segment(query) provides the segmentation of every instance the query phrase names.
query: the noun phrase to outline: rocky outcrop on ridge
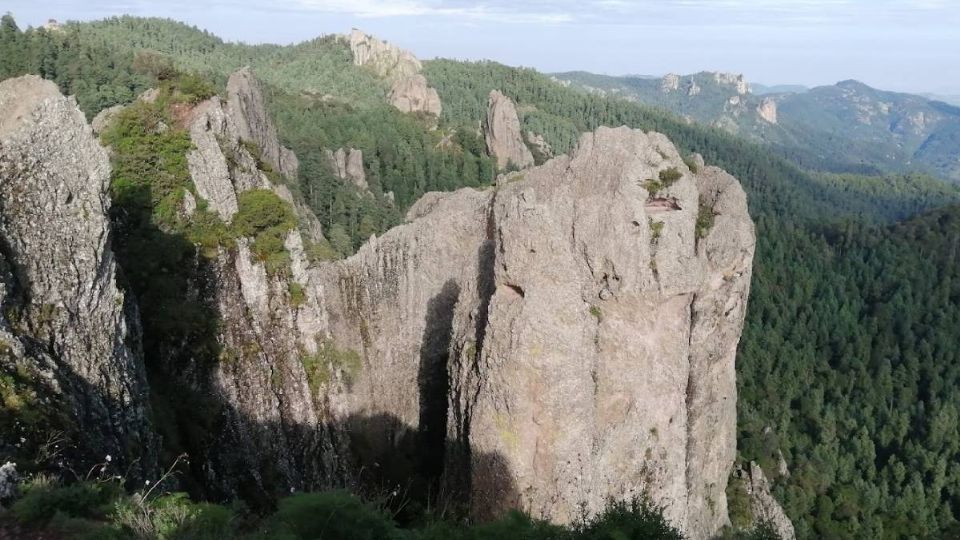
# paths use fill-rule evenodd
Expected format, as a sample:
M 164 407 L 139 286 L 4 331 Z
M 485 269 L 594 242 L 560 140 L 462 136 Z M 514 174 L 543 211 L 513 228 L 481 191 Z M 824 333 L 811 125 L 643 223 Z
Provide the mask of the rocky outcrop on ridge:
M 368 191 L 369 187 L 363 165 L 363 154 L 361 150 L 350 148 L 341 148 L 334 152 L 327 150 L 324 152 L 331 169 L 339 179 L 351 183 L 362 191 Z
M 398 109 L 404 112 L 421 112 L 439 116 L 442 111 L 440 99 L 436 90 L 430 87 L 421 73 L 423 64 L 411 53 L 353 28 L 348 38 L 355 65 L 367 67 L 392 84 L 388 97 L 389 102 Z
M 763 99 L 757 107 L 757 113 L 763 120 L 771 124 L 777 124 L 778 121 L 777 116 L 777 104 L 775 99 L 767 97 Z
M 26 453 L 33 451 L 58 429 L 64 434 L 57 452 L 70 463 L 98 463 L 107 455 L 134 480 L 152 472 L 156 466 L 156 442 L 147 415 L 148 400 L 136 310 L 117 286 L 117 271 L 110 245 L 108 184 L 110 169 L 107 153 L 97 142 L 74 100 L 61 95 L 56 85 L 33 75 L 0 82 L 0 305 L 0 372 L 4 377 L 5 402 L 50 422 L 42 440 L 36 440 L 27 421 L 3 435 L 0 448 L 19 440 L 18 447 Z
M 664 135 L 603 128 L 582 138 L 576 151 L 504 180 L 495 191 L 462 190 L 451 194 L 428 194 L 409 211 L 409 222 L 368 243 L 352 258 L 316 269 L 324 291 L 327 333 L 339 349 L 355 351 L 363 359 L 348 390 L 327 394 L 334 417 L 389 415 L 422 437 L 418 453 L 446 463 L 443 475 L 469 487 L 472 508 L 479 515 L 494 515 L 516 505 L 552 521 L 571 522 L 584 507 L 590 513 L 600 510 L 608 497 L 625 498 L 644 492 L 666 507 L 666 515 L 692 538 L 708 538 L 727 523 L 724 488 L 735 457 L 736 396 L 734 358 L 745 311 L 755 238 L 743 191 L 735 179 L 713 166 L 691 172 Z M 385 456 L 394 454 L 402 436 L 371 434 Z M 710 213 L 713 226 L 698 233 L 697 218 Z
M 419 73 L 398 80 L 394 83 L 388 96 L 389 102 L 400 111 L 409 113 L 416 112 L 424 112 L 438 117 L 442 111 L 442 105 L 437 91 L 429 86 L 425 77 Z
M 261 83 L 257 80 L 249 66 L 232 73 L 227 82 L 227 113 L 235 126 L 240 139 L 254 142 L 261 152 L 260 159 L 269 166 L 288 178 L 295 179 L 298 171 L 298 162 L 292 151 L 281 146 L 277 137 L 277 132 L 269 115 L 266 110 Z
M 516 108 L 512 100 L 497 90 L 492 90 L 489 97 L 484 133 L 488 151 L 497 161 L 498 168 L 502 170 L 512 165 L 521 169 L 534 165 L 534 159 L 532 154 L 525 144 L 522 135 L 521 127 Z

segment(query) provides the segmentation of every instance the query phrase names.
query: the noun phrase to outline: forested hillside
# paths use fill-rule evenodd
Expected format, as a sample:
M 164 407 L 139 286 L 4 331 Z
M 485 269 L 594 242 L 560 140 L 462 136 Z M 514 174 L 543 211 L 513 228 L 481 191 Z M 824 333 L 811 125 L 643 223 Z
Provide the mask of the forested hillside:
M 868 176 L 811 174 L 764 148 L 717 129 L 690 124 L 663 112 L 621 100 L 576 92 L 537 72 L 488 62 L 470 63 L 442 60 L 426 62 L 424 73 L 440 94 L 444 111 L 436 131 L 425 119 L 401 113 L 386 104 L 384 83 L 351 63 L 349 47 L 329 37 L 290 47 L 230 45 L 206 33 L 169 21 L 126 18 L 66 26 L 64 32 L 19 31 L 8 16 L 0 29 L 0 78 L 36 71 L 75 95 L 88 117 L 113 104 L 129 102 L 152 81 L 137 64 L 147 48 L 178 69 L 199 71 L 221 85 L 227 73 L 249 63 L 270 86 L 272 107 L 282 139 L 300 156 L 299 191 L 324 224 L 325 233 L 339 255 L 348 255 L 370 236 L 399 223 L 406 208 L 427 191 L 490 184 L 495 168 L 476 129 L 485 114 L 489 90 L 498 89 L 516 101 L 524 130 L 542 135 L 558 154 L 571 150 L 581 133 L 603 125 L 622 125 L 663 132 L 685 153 L 697 152 L 740 179 L 747 191 L 758 240 L 752 293 L 738 360 L 740 453 L 743 460 L 757 460 L 775 480 L 776 492 L 803 538 L 930 538 L 956 534 L 960 507 L 960 366 L 956 348 L 960 336 L 960 206 L 937 209 L 960 201 L 957 190 L 925 176 Z M 364 194 L 333 176 L 323 151 L 343 147 L 362 149 L 371 193 Z M 782 453 L 788 474 L 777 474 Z
M 956 106 L 922 96 L 879 90 L 854 80 L 808 89 L 787 87 L 775 93 L 764 88 L 752 93 L 743 77 L 717 73 L 702 73 L 680 76 L 671 74 L 661 78 L 629 76 L 617 77 L 581 72 L 555 74 L 563 84 L 588 93 L 615 97 L 656 107 L 702 123 L 719 127 L 735 135 L 766 144 L 780 154 L 807 168 L 835 172 L 905 172 L 919 169 L 954 182 L 960 179 L 956 158 L 960 137 L 960 110 Z

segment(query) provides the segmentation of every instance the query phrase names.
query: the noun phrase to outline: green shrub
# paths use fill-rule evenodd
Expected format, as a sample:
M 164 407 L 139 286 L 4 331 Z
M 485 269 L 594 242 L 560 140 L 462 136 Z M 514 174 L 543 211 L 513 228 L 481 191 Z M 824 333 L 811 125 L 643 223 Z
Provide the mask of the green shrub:
M 337 260 L 341 258 L 341 256 L 324 237 L 319 242 L 313 242 L 307 239 L 304 240 L 304 247 L 306 255 L 309 261 L 314 263 Z
M 331 540 L 386 540 L 401 538 L 401 534 L 390 517 L 383 512 L 365 503 L 355 496 L 345 491 L 332 491 L 330 492 L 295 495 L 279 501 L 277 511 L 270 519 L 260 538 L 266 539 L 284 538 L 310 540 L 316 539 Z
M 268 189 L 257 189 L 242 192 L 238 198 L 238 211 L 233 220 L 231 228 L 235 236 L 253 238 L 251 249 L 256 259 L 263 262 L 268 272 L 272 275 L 285 272 L 289 267 L 289 254 L 283 246 L 288 232 L 298 225 L 292 206 Z
M 695 234 L 697 239 L 701 239 L 705 238 L 714 224 L 715 214 L 710 206 L 705 203 L 701 196 L 699 203 L 698 213 L 695 228 Z
M 659 172 L 658 176 L 663 188 L 666 188 L 670 186 L 682 177 L 683 173 L 679 171 L 676 167 L 670 167 L 670 168 L 663 170 Z
M 109 514 L 112 506 L 123 494 L 122 486 L 113 482 L 79 482 L 65 486 L 53 483 L 41 482 L 32 482 L 22 486 L 23 497 L 15 502 L 10 510 L 19 521 L 34 525 L 45 524 L 59 512 L 65 516 L 75 518 L 101 519 Z
M 206 79 L 195 74 L 189 73 L 182 73 L 172 80 L 170 91 L 174 100 L 180 102 L 185 102 L 191 104 L 196 104 L 208 99 L 217 94 L 216 87 Z
M 648 218 L 648 224 L 650 228 L 651 232 L 651 243 L 656 243 L 661 236 L 665 223 L 663 222 L 655 222 L 652 218 Z
M 681 532 L 669 524 L 662 514 L 662 509 L 643 499 L 635 498 L 630 501 L 610 501 L 603 513 L 575 525 L 576 538 L 584 540 L 606 540 L 613 539 L 646 540 L 683 540 Z
M 290 302 L 293 307 L 298 307 L 303 305 L 307 299 L 304 288 L 300 283 L 292 282 L 288 284 L 288 289 L 290 296 Z
M 321 386 L 329 382 L 335 372 L 339 369 L 346 384 L 351 385 L 359 374 L 363 366 L 362 359 L 359 353 L 351 349 L 339 349 L 332 340 L 324 339 L 318 343 L 317 353 L 313 354 L 303 354 L 300 358 L 308 379 L 308 384 L 313 394 L 317 394 Z
M 744 480 L 738 478 L 733 474 L 731 474 L 726 488 L 726 492 L 728 507 L 728 513 L 732 526 L 736 529 L 747 529 L 753 522 L 754 517 L 751 509 L 749 496 L 746 490 L 746 486 Z
M 147 538 L 161 540 L 217 540 L 235 537 L 233 524 L 234 518 L 233 513 L 226 507 L 213 504 L 192 502 L 186 493 L 171 493 L 146 501 L 141 500 L 138 495 L 126 498 L 117 504 L 113 519 L 117 526 L 131 533 L 137 538 Z

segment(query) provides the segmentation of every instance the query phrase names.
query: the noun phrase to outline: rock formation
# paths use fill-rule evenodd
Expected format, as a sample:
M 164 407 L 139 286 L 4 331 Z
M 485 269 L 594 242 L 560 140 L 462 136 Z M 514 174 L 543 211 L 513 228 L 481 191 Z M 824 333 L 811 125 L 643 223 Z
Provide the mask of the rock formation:
M 718 72 L 713 74 L 714 81 L 720 85 L 734 86 L 738 94 L 743 95 L 749 93 L 750 89 L 749 85 L 742 74 L 738 74 Z
M 227 113 L 232 121 L 240 138 L 254 143 L 261 151 L 260 159 L 267 165 L 291 179 L 295 179 L 298 171 L 298 163 L 293 152 L 281 146 L 277 137 L 277 132 L 266 109 L 260 82 L 255 77 L 248 66 L 230 75 L 227 85 Z
M 680 79 L 678 75 L 670 73 L 663 77 L 660 84 L 660 90 L 665 93 L 668 93 L 675 90 L 679 89 Z
M 184 114 L 194 148 L 186 155 L 197 196 L 183 201 L 184 216 L 205 207 L 230 223 L 248 189 L 269 189 L 296 207 L 301 225 L 284 236 L 285 266 L 271 272 L 247 237 L 212 250 L 193 289 L 215 307 L 218 360 L 211 362 L 188 352 L 164 351 L 158 367 L 180 392 L 202 395 L 211 420 L 191 457 L 193 473 L 211 496 L 264 502 L 285 492 L 351 484 L 370 474 L 400 474 L 399 482 L 422 477 L 464 498 L 478 517 L 497 515 L 514 506 L 559 523 L 601 510 L 607 500 L 647 493 L 691 539 L 709 538 L 728 522 L 724 488 L 735 456 L 736 396 L 734 362 L 750 282 L 754 235 L 743 191 L 733 177 L 698 160 L 694 173 L 663 134 L 604 128 L 583 136 L 574 153 L 502 178 L 494 189 L 427 194 L 408 211 L 407 223 L 371 239 L 346 261 L 311 262 L 306 255 L 308 241 L 319 241 L 319 225 L 265 166 L 282 153 L 254 81 L 241 71 L 225 102 L 215 96 Z M 115 289 L 105 216 L 106 156 L 83 125 L 82 115 L 49 84 L 26 78 L 27 90 L 0 94 L 3 179 L 0 235 L 5 279 L 0 302 L 26 298 L 27 331 L 55 330 L 56 340 L 37 343 L 5 319 L 1 330 L 18 359 L 39 349 L 38 371 L 74 370 L 97 393 L 69 392 L 89 400 L 80 418 L 107 450 L 126 441 L 151 442 L 143 410 L 143 374 L 134 338 L 124 325 L 124 297 Z M 486 138 L 500 165 L 532 166 L 512 101 L 493 91 Z M 334 160 L 347 176 L 363 157 L 344 148 Z M 7 178 L 20 178 L 46 187 L 35 191 Z M 26 229 L 39 222 L 59 225 L 39 231 Z
M 522 169 L 535 164 L 532 154 L 523 141 L 520 123 L 514 103 L 498 90 L 492 90 L 489 96 L 488 107 L 484 132 L 488 151 L 497 161 L 498 168 L 502 170 L 511 165 Z
M 770 492 L 770 485 L 761 467 L 754 462 L 750 462 L 748 471 L 738 471 L 746 485 L 747 493 L 749 495 L 751 512 L 755 523 L 765 522 L 771 524 L 782 540 L 792 540 L 796 537 L 793 525 L 778 502 L 774 499 Z
M 421 112 L 439 116 L 442 110 L 440 99 L 436 90 L 428 86 L 426 79 L 421 74 L 423 64 L 411 53 L 366 34 L 354 28 L 348 38 L 355 65 L 367 67 L 392 84 L 388 97 L 389 102 L 398 109 L 404 112 Z
M 550 145 L 542 135 L 531 131 L 526 131 L 526 140 L 532 148 L 536 149 L 543 157 L 548 158 L 554 157 L 554 153 L 552 148 Z
M 763 99 L 757 108 L 758 115 L 765 121 L 771 124 L 777 124 L 777 104 L 775 99 L 767 97 Z
M 400 111 L 409 113 L 414 112 L 423 112 L 438 116 L 442 113 L 442 106 L 437 91 L 429 86 L 424 75 L 416 74 L 397 80 L 393 85 L 388 97 L 390 103 Z
M 724 487 L 735 455 L 735 355 L 749 288 L 754 239 L 744 194 L 736 180 L 717 168 L 703 167 L 691 173 L 665 136 L 629 130 L 603 128 L 582 138 L 575 152 L 506 180 L 494 191 L 462 190 L 452 194 L 428 194 L 410 210 L 408 223 L 367 244 L 351 259 L 317 269 L 324 287 L 329 335 L 341 350 L 354 350 L 364 359 L 348 391 L 328 395 L 335 415 L 368 417 L 389 414 L 437 446 L 417 450 L 427 456 L 446 455 L 446 476 L 466 479 L 475 513 L 490 516 L 517 505 L 553 521 L 570 522 L 583 509 L 599 511 L 608 497 L 623 498 L 646 491 L 691 538 L 707 538 L 727 523 Z M 697 232 L 696 221 L 703 212 L 712 215 L 712 228 Z M 653 181 L 664 170 L 680 176 L 667 186 Z M 392 448 L 392 434 L 380 434 L 378 445 Z
M 325 152 L 326 157 L 332 170 L 339 179 L 351 183 L 362 191 L 368 191 L 369 187 L 367 182 L 363 164 L 363 154 L 361 150 L 350 148 L 341 148 L 334 152 L 327 150 Z
M 410 52 L 366 34 L 357 29 L 353 29 L 349 36 L 349 43 L 354 59 L 354 65 L 368 67 L 381 77 L 393 80 L 419 74 L 422 68 L 420 61 Z
M 0 82 L 0 305 L 0 372 L 12 382 L 18 405 L 49 422 L 42 440 L 27 431 L 3 433 L 0 448 L 22 437 L 23 450 L 38 448 L 54 430 L 62 430 L 64 455 L 69 462 L 99 463 L 107 455 L 134 480 L 152 472 L 156 466 L 156 441 L 147 418 L 147 391 L 135 308 L 117 287 L 115 258 L 110 248 L 108 184 L 110 169 L 107 152 L 98 144 L 74 100 L 61 95 L 55 84 L 30 75 Z M 17 430 L 30 430 L 25 422 Z

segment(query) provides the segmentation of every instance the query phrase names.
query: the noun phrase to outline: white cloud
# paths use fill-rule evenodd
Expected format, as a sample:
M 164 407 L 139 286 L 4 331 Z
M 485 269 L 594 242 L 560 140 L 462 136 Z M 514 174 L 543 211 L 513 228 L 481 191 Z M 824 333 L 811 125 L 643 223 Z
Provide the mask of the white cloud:
M 552 24 L 570 22 L 574 20 L 574 16 L 565 11 L 551 10 L 541 11 L 484 3 L 477 3 L 469 6 L 455 5 L 449 2 L 413 0 L 294 0 L 302 8 L 316 11 L 345 14 L 365 18 L 432 16 L 453 17 L 465 20 L 480 20 L 510 23 L 531 23 Z

